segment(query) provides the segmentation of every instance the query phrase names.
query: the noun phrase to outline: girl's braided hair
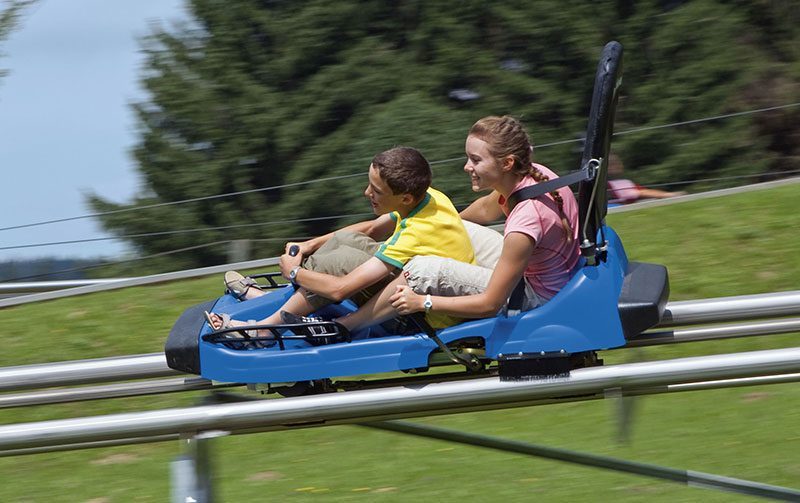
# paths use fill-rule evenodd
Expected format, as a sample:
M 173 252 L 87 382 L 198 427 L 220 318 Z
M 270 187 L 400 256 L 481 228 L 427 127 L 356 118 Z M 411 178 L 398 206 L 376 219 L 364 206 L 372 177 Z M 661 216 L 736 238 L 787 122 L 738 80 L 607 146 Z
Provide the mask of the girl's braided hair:
M 490 153 L 498 160 L 511 156 L 514 161 L 512 170 L 515 174 L 531 176 L 538 183 L 548 181 L 549 177 L 540 171 L 532 162 L 533 147 L 528 134 L 521 122 L 510 116 L 488 116 L 477 121 L 469 130 L 469 135 L 479 138 L 487 143 Z M 557 204 L 561 217 L 562 225 L 566 234 L 567 242 L 572 241 L 573 233 L 563 208 L 564 202 L 557 190 L 549 193 Z

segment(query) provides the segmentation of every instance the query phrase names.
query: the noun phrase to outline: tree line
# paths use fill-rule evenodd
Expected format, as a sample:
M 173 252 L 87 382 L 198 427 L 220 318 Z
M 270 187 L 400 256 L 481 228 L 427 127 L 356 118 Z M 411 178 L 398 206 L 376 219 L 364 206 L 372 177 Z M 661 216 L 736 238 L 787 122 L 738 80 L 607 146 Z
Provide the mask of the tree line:
M 147 60 L 140 78 L 149 98 L 135 105 L 139 139 L 132 153 L 142 180 L 142 191 L 129 202 L 113 202 L 96 193 L 88 197 L 94 212 L 112 212 L 99 218 L 107 231 L 128 241 L 143 256 L 192 247 L 192 252 L 164 256 L 137 267 L 154 271 L 224 263 L 227 247 L 198 245 L 247 238 L 275 241 L 256 241 L 255 257 L 275 255 L 287 239 L 316 235 L 361 218 L 369 209 L 362 197 L 368 163 L 375 153 L 399 144 L 417 147 L 434 163 L 434 184 L 462 205 L 474 198 L 463 172 L 463 141 L 470 124 L 486 114 L 511 114 L 525 121 L 536 145 L 535 159 L 563 174 L 578 168 L 577 138 L 585 128 L 597 58 L 605 42 L 618 39 L 624 46 L 624 77 L 616 124 L 617 135 L 612 148 L 623 158 L 629 177 L 643 184 L 666 184 L 668 188 L 705 188 L 704 179 L 758 174 L 753 181 L 800 166 L 800 106 L 695 123 L 697 119 L 800 102 L 800 54 L 798 12 L 791 1 L 668 0 L 569 2 L 550 0 L 486 2 L 481 0 L 389 1 L 188 0 L 189 22 L 177 27 L 157 28 L 141 42 Z M 206 196 L 236 192 L 242 195 L 214 198 Z M 197 198 L 195 202 L 174 205 L 162 204 Z

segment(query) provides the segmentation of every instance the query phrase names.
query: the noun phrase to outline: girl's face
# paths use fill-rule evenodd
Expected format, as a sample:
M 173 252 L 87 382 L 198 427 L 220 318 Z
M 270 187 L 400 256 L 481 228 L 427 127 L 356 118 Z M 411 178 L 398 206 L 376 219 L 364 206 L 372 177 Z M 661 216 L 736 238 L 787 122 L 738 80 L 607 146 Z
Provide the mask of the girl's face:
M 502 163 L 490 154 L 487 142 L 471 135 L 466 138 L 465 148 L 467 160 L 463 170 L 470 175 L 472 190 L 476 192 L 493 189 L 502 177 Z

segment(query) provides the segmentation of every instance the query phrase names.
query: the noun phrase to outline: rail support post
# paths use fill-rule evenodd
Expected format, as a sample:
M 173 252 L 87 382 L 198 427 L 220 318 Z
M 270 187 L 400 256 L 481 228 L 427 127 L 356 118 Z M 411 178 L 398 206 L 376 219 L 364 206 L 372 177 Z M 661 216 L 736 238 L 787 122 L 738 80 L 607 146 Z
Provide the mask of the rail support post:
M 197 434 L 189 434 L 181 437 L 181 441 L 184 451 L 171 463 L 172 503 L 213 503 L 212 478 L 210 455 L 210 442 L 212 438 L 228 434 L 225 432 L 206 432 Z
M 242 262 L 250 260 L 251 252 L 251 241 L 247 239 L 239 239 L 231 241 L 228 253 L 228 259 L 231 263 Z

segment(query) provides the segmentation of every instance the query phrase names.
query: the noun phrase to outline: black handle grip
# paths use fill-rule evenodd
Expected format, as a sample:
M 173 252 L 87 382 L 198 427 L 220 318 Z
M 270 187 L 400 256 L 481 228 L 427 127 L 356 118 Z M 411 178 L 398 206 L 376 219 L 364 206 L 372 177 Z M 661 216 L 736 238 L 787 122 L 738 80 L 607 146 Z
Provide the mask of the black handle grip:
M 298 245 L 293 245 L 291 246 L 290 247 L 288 253 L 291 256 L 295 256 L 299 253 L 299 249 L 300 250 Z

